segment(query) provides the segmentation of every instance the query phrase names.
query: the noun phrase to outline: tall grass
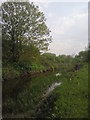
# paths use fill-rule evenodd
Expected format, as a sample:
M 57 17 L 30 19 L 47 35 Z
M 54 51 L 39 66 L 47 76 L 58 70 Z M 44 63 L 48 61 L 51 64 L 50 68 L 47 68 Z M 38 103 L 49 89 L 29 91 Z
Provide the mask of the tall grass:
M 66 118 L 88 118 L 88 68 L 86 64 L 81 70 L 77 71 L 76 72 L 73 77 L 74 78 L 67 77 L 67 79 L 65 79 L 60 87 L 57 87 L 53 93 L 54 94 L 58 94 L 59 98 L 56 100 L 53 112 L 51 116 L 55 118 L 55 117 Z
M 52 97 L 46 98 L 48 99 L 47 104 L 42 104 L 41 110 L 41 113 L 43 117 L 54 118 L 87 118 L 88 116 L 88 69 L 87 65 L 84 65 L 82 69 L 79 70 L 74 72 L 72 71 L 67 72 L 67 70 L 59 71 L 61 72 L 61 76 L 56 77 L 55 74 L 56 73 L 40 75 L 39 76 L 28 79 L 27 82 L 21 82 L 24 84 L 21 84 L 19 83 L 20 90 L 21 88 L 23 89 L 19 91 L 17 90 L 11 93 L 15 94 L 16 91 L 17 95 L 16 97 L 13 95 L 10 96 L 6 99 L 5 100 L 3 104 L 3 113 L 6 113 L 8 117 L 8 113 L 15 115 L 20 114 L 27 117 L 37 117 L 36 108 L 37 106 L 42 100 L 45 96 L 44 96 L 50 85 L 55 82 L 62 82 L 62 84 L 56 88 L 55 89 L 50 95 Z M 43 109 L 44 111 L 43 113 L 42 111 Z

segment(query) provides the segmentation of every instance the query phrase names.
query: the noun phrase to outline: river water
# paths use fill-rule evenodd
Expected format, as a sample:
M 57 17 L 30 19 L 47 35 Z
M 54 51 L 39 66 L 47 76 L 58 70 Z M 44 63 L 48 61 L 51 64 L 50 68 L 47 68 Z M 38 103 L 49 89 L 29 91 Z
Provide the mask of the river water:
M 34 111 L 35 108 L 42 100 L 43 99 L 47 98 L 52 91 L 57 87 L 58 87 L 62 84 L 61 81 L 61 74 L 57 73 L 58 74 L 54 73 L 48 73 L 39 75 L 36 76 L 31 78 L 12 80 L 7 81 L 4 83 L 3 84 L 3 101 L 4 99 L 3 105 L 8 111 L 12 109 L 11 114 L 16 112 L 15 109 L 17 109 L 18 112 L 16 113 L 17 115 L 21 114 L 20 111 L 21 110 L 23 110 L 23 115 L 25 112 L 26 114 L 28 110 L 29 112 L 29 116 L 31 116 L 35 114 Z M 12 105 L 12 103 L 14 104 L 16 108 L 14 109 Z M 3 110 L 3 116 L 4 114 L 5 110 L 4 112 Z M 7 113 L 7 115 L 9 114 L 11 113 Z M 11 101 L 9 104 L 10 99 Z M 42 95 L 44 94 L 45 96 Z
M 46 93 L 46 96 L 50 94 L 56 87 L 61 85 L 61 82 L 56 82 L 52 84 L 49 88 Z

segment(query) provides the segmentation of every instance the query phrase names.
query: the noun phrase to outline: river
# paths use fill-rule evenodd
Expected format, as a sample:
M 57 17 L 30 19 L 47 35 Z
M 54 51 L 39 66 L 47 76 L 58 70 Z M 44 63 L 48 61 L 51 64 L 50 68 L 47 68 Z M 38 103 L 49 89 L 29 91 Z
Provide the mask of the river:
M 5 81 L 7 82 L 3 83 L 3 102 L 4 100 L 3 105 L 4 107 L 3 111 L 3 115 L 6 110 L 11 112 L 8 113 L 11 114 L 13 113 L 13 116 L 15 112 L 16 115 L 19 113 L 28 116 L 28 115 L 33 116 L 35 113 L 35 108 L 34 110 L 35 106 L 36 106 L 41 103 L 41 101 L 45 98 L 49 96 L 49 95 L 56 87 L 61 85 L 61 79 L 60 81 L 61 73 L 59 74 L 60 73 L 56 73 L 52 72 L 54 73 L 48 73 L 42 74 L 32 77 L 20 79 Z M 14 105 L 15 109 L 13 107 Z

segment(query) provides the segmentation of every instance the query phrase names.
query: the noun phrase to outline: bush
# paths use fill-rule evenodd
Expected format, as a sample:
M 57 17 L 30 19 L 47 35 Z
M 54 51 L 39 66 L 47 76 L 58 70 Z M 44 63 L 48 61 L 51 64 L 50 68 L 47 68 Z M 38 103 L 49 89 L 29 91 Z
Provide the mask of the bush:
M 5 66 L 2 70 L 2 78 L 5 80 L 17 78 L 20 76 L 20 72 L 16 69 L 11 66 L 7 66 L 6 68 Z

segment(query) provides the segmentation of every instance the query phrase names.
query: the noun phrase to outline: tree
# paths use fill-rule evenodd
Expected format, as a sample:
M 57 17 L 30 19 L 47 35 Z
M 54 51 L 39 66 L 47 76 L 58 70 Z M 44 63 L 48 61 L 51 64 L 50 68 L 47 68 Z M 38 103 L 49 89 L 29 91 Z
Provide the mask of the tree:
M 14 61 L 18 60 L 19 57 L 23 49 L 23 45 L 24 45 L 28 46 L 32 44 L 32 45 L 36 47 L 40 50 L 47 50 L 48 48 L 48 46 L 51 41 L 50 31 L 47 26 L 45 21 L 47 20 L 45 18 L 43 12 L 40 12 L 38 6 L 35 6 L 32 2 L 31 4 L 28 2 L 7 2 L 2 4 L 2 24 L 2 39 L 3 55 L 3 59 L 7 59 L 10 61 Z M 9 59 L 8 58 L 9 56 Z
M 37 62 L 39 60 L 40 54 L 39 49 L 32 45 L 28 46 L 23 46 L 23 51 L 21 55 L 20 56 L 19 61 L 22 62 L 23 61 L 24 62 L 28 62 L 26 63 L 32 64 L 32 62 Z
M 78 56 L 77 54 L 75 57 L 76 59 L 77 57 L 80 61 L 84 62 L 88 62 L 88 50 L 84 50 L 86 51 L 80 51 Z

